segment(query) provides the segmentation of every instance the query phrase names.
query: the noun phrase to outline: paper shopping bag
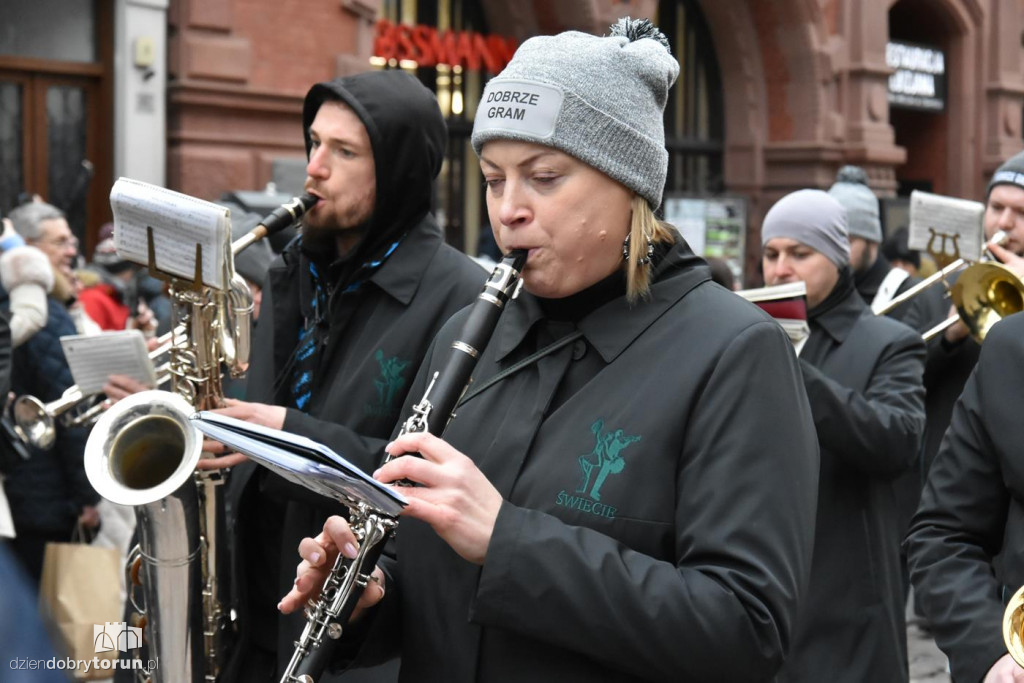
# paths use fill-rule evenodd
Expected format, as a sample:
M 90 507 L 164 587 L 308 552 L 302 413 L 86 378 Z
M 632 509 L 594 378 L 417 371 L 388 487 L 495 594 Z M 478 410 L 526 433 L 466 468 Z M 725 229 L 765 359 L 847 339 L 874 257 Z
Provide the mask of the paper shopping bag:
M 122 612 L 121 587 L 123 572 L 119 551 L 113 549 L 96 547 L 80 543 L 47 543 L 45 550 L 40 586 L 40 610 L 55 626 L 67 657 L 78 660 L 115 660 L 121 650 L 110 634 L 118 634 Z M 111 678 L 112 662 L 104 668 L 100 666 L 76 667 L 74 676 L 81 680 Z

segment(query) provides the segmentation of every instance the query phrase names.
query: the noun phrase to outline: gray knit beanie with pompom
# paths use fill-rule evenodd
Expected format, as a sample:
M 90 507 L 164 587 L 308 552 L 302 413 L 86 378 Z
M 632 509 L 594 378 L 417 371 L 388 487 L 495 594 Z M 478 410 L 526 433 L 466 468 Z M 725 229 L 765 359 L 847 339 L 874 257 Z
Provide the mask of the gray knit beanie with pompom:
M 603 37 L 573 31 L 530 38 L 521 45 L 506 68 L 487 83 L 476 113 L 471 143 L 478 155 L 486 141 L 505 139 L 532 142 L 558 149 L 597 169 L 643 196 L 655 210 L 660 204 L 667 174 L 668 156 L 664 142 L 663 114 L 669 90 L 679 74 L 679 66 L 664 35 L 650 21 L 623 18 Z

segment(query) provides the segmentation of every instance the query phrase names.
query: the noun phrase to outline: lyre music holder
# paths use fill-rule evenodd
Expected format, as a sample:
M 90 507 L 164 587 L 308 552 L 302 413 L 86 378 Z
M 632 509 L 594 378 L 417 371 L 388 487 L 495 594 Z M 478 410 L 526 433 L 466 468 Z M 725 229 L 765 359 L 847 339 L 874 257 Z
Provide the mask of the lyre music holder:
M 202 274 L 202 243 L 196 243 L 195 265 L 194 276 L 190 279 L 157 269 L 155 257 L 155 246 L 152 226 L 146 225 L 147 239 L 147 255 L 149 272 L 155 278 L 172 285 L 180 285 L 185 289 L 197 292 L 201 291 L 204 286 Z
M 952 233 L 935 231 L 937 230 L 929 226 L 928 230 L 930 235 L 926 250 L 934 259 L 939 267 L 943 268 L 953 262 L 961 258 L 959 247 L 959 239 L 961 235 Z M 947 240 L 952 242 L 952 255 L 947 249 Z M 936 240 L 941 240 L 939 250 L 933 248 Z

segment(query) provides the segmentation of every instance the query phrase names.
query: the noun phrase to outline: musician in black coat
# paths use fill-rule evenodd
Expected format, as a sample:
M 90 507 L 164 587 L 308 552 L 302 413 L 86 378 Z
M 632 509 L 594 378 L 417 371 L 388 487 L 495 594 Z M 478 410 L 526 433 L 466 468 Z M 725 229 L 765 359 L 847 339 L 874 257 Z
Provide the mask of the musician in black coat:
M 1022 384 L 1019 333 L 1024 320 L 1018 315 L 995 326 L 981 345 L 969 336 L 965 324 L 958 322 L 930 346 L 928 371 L 941 380 L 934 396 L 935 410 L 949 425 L 927 477 L 921 503 L 906 541 L 916 602 L 934 632 L 938 646 L 949 656 L 954 680 L 990 682 L 1024 680 L 1024 671 L 1005 655 L 999 622 L 1003 605 L 1024 580 L 1021 570 L 1020 483 L 1017 472 L 1021 440 L 1019 416 L 1015 412 Z M 1024 153 L 1019 153 L 1000 166 L 990 182 L 985 215 L 986 239 L 1000 229 L 1009 235 L 1006 244 L 989 248 L 999 261 L 1021 276 L 1024 271 Z
M 1020 415 L 1020 397 L 1024 379 L 1024 315 L 1016 314 L 995 325 L 984 340 L 977 365 L 953 411 L 952 421 L 929 473 L 920 505 L 906 540 L 915 595 L 930 622 L 940 649 L 949 657 L 953 680 L 959 683 L 997 683 L 1024 680 L 1024 671 L 1011 660 L 1003 643 L 1001 622 L 1006 602 L 1024 582 L 1024 456 L 1024 422 Z
M 301 233 L 270 266 L 264 286 L 260 320 L 254 341 L 245 402 L 230 401 L 225 414 L 316 439 L 371 473 L 383 460 L 385 446 L 432 337 L 444 321 L 477 295 L 488 273 L 445 242 L 443 234 L 430 212 L 433 182 L 444 158 L 447 128 L 432 94 L 411 76 L 398 70 L 366 73 L 312 86 L 304 102 L 303 123 L 309 157 L 306 190 L 320 199 L 304 217 Z M 234 580 L 241 637 L 231 670 L 222 680 L 278 680 L 302 627 L 299 616 L 282 617 L 274 607 L 293 579 L 295 547 L 329 515 L 344 510 L 339 505 L 294 486 L 248 462 L 234 467 L 228 487 L 236 545 Z M 212 465 L 236 464 L 242 456 L 226 456 Z M 376 673 L 371 680 L 393 680 L 394 674 Z
M 856 291 L 850 270 L 845 211 L 831 196 L 818 190 L 802 190 L 783 197 L 767 214 L 762 225 L 763 263 L 766 284 L 775 285 L 801 280 L 806 283 L 811 334 L 800 355 L 800 367 L 817 429 L 821 464 L 814 552 L 808 598 L 802 605 L 792 646 L 780 677 L 780 681 L 892 682 L 908 680 L 899 554 L 902 529 L 896 527 L 897 509 L 892 480 L 908 469 L 915 458 L 924 426 L 922 379 L 925 353 L 922 337 L 901 323 L 874 315 Z
M 357 624 L 344 644 L 357 649 L 357 665 L 401 654 L 403 681 L 459 683 L 473 681 L 770 681 L 783 661 L 808 575 L 818 461 L 811 417 L 792 346 L 782 329 L 760 310 L 711 281 L 710 271 L 672 227 L 654 219 L 668 170 L 661 112 L 679 66 L 661 35 L 645 23 L 622 20 L 607 38 L 572 32 L 527 40 L 502 74 L 487 83 L 472 135 L 487 185 L 488 212 L 497 242 L 503 250 L 528 249 L 523 292 L 507 306 L 477 364 L 471 389 L 485 387 L 458 407 L 442 438 L 424 433 L 399 437 L 387 450 L 397 457 L 374 475 L 385 483 L 407 477 L 422 485 L 402 490 L 409 501 L 396 535 L 396 559 L 382 559 L 366 592 Z M 324 573 L 319 568 L 356 540 L 337 516 L 318 540 L 304 540 L 299 583 L 281 607 L 293 611 Z M 417 402 L 468 319 L 460 312 L 438 334 L 408 399 Z
M 845 208 L 850 241 L 851 259 L 855 288 L 874 313 L 880 313 L 894 300 L 922 281 L 902 268 L 894 267 L 880 249 L 882 233 L 878 200 L 868 185 L 867 175 L 862 168 L 848 165 L 841 168 L 828 193 Z M 886 315 L 907 325 L 922 335 L 945 318 L 947 306 L 942 301 L 941 287 L 933 287 L 888 311 Z M 896 498 L 898 534 L 903 536 L 917 507 L 923 482 L 923 450 L 919 449 L 909 468 L 892 482 Z M 901 553 L 901 583 L 905 598 L 909 593 L 909 579 L 906 567 L 906 557 Z M 926 390 L 926 416 L 931 416 L 927 409 L 932 390 L 929 384 L 930 377 L 926 367 L 924 383 Z M 926 435 L 930 429 L 926 423 Z

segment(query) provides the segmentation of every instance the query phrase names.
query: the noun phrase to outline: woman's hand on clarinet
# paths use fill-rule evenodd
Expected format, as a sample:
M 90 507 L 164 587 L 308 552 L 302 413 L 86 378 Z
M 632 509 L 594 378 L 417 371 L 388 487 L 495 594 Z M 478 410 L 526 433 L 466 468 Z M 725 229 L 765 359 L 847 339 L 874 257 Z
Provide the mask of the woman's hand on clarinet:
M 345 518 L 333 516 L 326 521 L 322 532 L 315 538 L 304 538 L 299 545 L 299 553 L 303 560 L 297 566 L 295 582 L 291 590 L 278 604 L 278 609 L 286 614 L 302 608 L 308 600 L 316 598 L 336 560 L 339 547 L 347 558 L 354 559 L 358 550 L 358 543 Z M 379 603 L 385 596 L 385 577 L 380 567 L 374 567 L 370 582 L 362 593 L 349 621 L 354 623 L 368 609 Z
M 501 495 L 471 459 L 436 436 L 423 432 L 403 435 L 387 446 L 387 452 L 396 458 L 374 472 L 374 478 L 387 484 L 406 479 L 422 485 L 400 489 L 409 503 L 401 514 L 425 521 L 463 558 L 476 564 L 483 564 L 502 501 Z M 397 457 L 407 453 L 419 453 L 422 457 Z

